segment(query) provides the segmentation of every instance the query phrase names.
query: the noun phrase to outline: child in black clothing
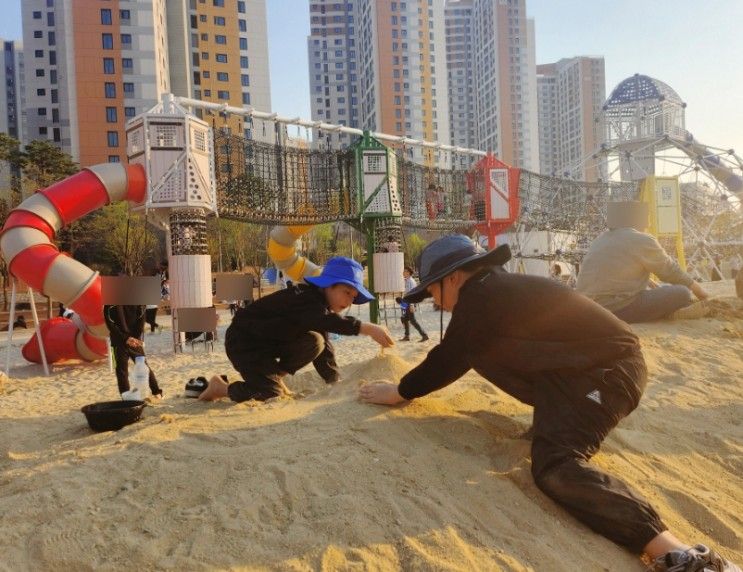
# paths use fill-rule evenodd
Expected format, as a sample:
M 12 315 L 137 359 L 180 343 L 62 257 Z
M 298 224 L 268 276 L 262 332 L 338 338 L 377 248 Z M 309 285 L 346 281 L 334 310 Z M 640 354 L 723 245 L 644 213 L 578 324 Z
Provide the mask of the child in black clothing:
M 112 305 L 104 307 L 104 317 L 110 333 L 110 342 L 116 365 L 115 371 L 120 394 L 130 390 L 128 375 L 128 359 L 135 361 L 136 357 L 145 355 L 141 337 L 143 333 L 145 321 L 145 307 L 136 305 Z M 163 392 L 159 387 L 154 372 L 149 367 L 149 386 L 154 398 L 162 398 Z
M 328 336 L 329 332 L 345 335 L 368 335 L 384 348 L 394 343 L 385 329 L 375 324 L 362 322 L 352 317 L 345 317 L 338 315 L 353 304 L 365 304 L 374 298 L 363 286 L 363 269 L 357 261 L 343 257 L 335 257 L 328 261 L 320 276 L 305 278 L 307 284 L 299 284 L 276 292 L 238 310 L 225 335 L 225 347 L 228 358 L 244 380 L 229 384 L 220 376 L 213 377 L 198 399 L 210 401 L 229 396 L 235 403 L 253 399 L 261 401 L 288 393 L 282 378 L 288 374 L 293 374 L 310 362 L 327 383 L 337 382 L 340 378 L 333 347 Z

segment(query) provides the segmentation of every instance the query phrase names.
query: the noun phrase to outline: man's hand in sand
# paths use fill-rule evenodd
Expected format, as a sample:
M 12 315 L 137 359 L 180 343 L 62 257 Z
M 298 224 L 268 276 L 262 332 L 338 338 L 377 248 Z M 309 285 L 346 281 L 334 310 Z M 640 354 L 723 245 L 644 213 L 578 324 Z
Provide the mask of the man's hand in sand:
M 693 282 L 690 288 L 693 294 L 700 300 L 706 300 L 709 296 L 707 292 L 696 282 Z
M 386 328 L 372 323 L 362 322 L 360 330 L 360 334 L 367 335 L 371 337 L 383 348 L 394 346 L 394 342 Z
M 383 382 L 374 383 L 362 386 L 359 391 L 359 396 L 361 400 L 370 403 L 386 405 L 396 405 L 407 401 L 399 394 L 397 385 Z
M 209 381 L 206 389 L 199 395 L 198 399 L 204 401 L 214 401 L 227 396 L 229 391 L 227 391 L 229 384 L 222 379 L 220 375 L 214 375 Z

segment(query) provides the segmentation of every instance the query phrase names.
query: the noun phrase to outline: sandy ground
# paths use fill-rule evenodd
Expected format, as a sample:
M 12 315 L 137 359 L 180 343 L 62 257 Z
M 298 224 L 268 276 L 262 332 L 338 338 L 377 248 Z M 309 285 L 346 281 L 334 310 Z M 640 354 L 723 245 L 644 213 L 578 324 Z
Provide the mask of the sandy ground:
M 397 379 L 422 359 L 438 337 L 438 314 L 427 304 L 418 312 L 433 341 L 400 343 L 382 357 L 370 338 L 343 338 L 336 345 L 344 381 L 327 387 L 311 368 L 287 380 L 297 397 L 260 404 L 204 403 L 182 397 L 184 383 L 191 376 L 224 372 L 235 376 L 219 342 L 212 354 L 201 347 L 173 356 L 167 316 L 163 334 L 146 334 L 148 357 L 165 391 L 165 400 L 145 409 L 143 420 L 118 432 L 92 433 L 79 409 L 87 403 L 118 398 L 115 380 L 106 363 L 54 365 L 51 377 L 45 377 L 41 366 L 24 363 L 19 353 L 28 331 L 13 339 L 10 378 L 0 384 L 0 570 L 431 570 L 640 571 L 644 568 L 635 557 L 588 530 L 538 491 L 530 477 L 529 441 L 522 437 L 531 424 L 531 411 L 472 373 L 442 391 L 403 407 L 387 408 L 359 403 L 356 388 L 366 381 Z M 710 544 L 727 557 L 743 563 L 743 311 L 730 281 L 710 286 L 723 300 L 714 317 L 637 326 L 649 365 L 650 382 L 640 407 L 613 432 L 595 462 L 640 490 L 656 506 L 670 527 L 685 540 Z M 399 338 L 402 326 L 390 317 L 390 329 Z M 224 314 L 220 328 L 222 336 L 230 315 Z

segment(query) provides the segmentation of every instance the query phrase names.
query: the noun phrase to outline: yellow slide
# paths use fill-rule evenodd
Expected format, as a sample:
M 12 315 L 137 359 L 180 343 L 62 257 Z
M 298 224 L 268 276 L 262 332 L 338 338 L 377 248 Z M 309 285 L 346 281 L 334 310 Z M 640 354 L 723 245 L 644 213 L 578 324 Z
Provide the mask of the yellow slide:
M 267 254 L 278 270 L 294 281 L 299 281 L 308 276 L 315 276 L 321 273 L 321 268 L 306 258 L 298 254 L 296 250 L 296 242 L 300 237 L 311 229 L 312 225 L 302 226 L 276 226 L 271 230 L 267 248 Z

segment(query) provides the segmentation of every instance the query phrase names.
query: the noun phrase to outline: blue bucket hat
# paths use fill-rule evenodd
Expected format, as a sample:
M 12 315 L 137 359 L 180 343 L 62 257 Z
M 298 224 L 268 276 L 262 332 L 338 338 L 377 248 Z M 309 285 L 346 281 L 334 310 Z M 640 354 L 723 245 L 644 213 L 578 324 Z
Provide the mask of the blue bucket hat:
M 375 298 L 363 285 L 363 267 L 356 261 L 346 257 L 333 257 L 327 261 L 320 275 L 315 277 L 305 277 L 304 281 L 319 287 L 327 287 L 341 283 L 354 287 L 359 292 L 353 302 L 358 305 L 367 303 Z
M 506 244 L 502 245 L 490 251 L 486 251 L 477 245 L 467 236 L 459 234 L 442 237 L 432 242 L 423 250 L 419 258 L 420 278 L 420 284 L 409 291 L 404 295 L 403 300 L 408 303 L 417 303 L 430 296 L 427 290 L 428 286 L 439 281 L 452 272 L 474 261 L 479 261 L 485 265 L 504 265 L 511 257 L 510 247 Z

